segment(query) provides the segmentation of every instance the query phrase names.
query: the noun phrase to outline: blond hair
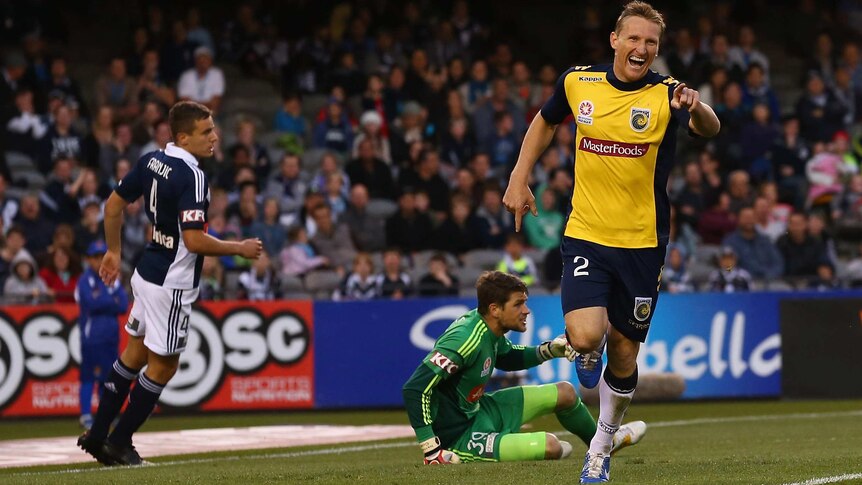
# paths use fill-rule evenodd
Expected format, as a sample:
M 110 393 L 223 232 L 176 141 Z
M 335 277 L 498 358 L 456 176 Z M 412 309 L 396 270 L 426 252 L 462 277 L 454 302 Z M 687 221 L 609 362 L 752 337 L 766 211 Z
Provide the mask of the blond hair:
M 662 36 L 666 26 L 662 15 L 649 4 L 641 1 L 633 1 L 626 4 L 616 22 L 614 31 L 619 35 L 622 28 L 623 21 L 630 17 L 640 17 L 659 25 Z

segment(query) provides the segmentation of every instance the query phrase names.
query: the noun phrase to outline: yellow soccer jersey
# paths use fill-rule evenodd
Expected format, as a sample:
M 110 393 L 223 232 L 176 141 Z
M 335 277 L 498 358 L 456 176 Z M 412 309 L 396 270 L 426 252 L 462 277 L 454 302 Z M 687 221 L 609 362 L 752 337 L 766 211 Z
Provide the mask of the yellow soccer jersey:
M 673 110 L 670 105 L 673 90 L 680 82 L 651 71 L 640 81 L 628 83 L 616 79 L 611 64 L 570 68 L 558 79 L 554 94 L 540 110 L 544 119 L 556 126 L 572 113 L 576 124 L 574 182 L 570 211 L 564 232 L 565 236 L 584 240 L 611 247 L 628 248 L 649 248 L 668 243 L 670 208 L 666 190 L 667 180 L 674 163 L 678 126 L 688 127 L 689 114 L 687 110 Z

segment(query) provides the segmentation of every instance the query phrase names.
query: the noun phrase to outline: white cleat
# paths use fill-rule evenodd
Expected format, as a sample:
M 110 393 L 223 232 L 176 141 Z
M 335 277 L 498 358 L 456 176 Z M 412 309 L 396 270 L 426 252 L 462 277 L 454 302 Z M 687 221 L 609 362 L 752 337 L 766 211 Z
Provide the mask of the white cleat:
M 571 455 L 573 450 L 573 448 L 572 444 L 567 441 L 560 440 L 560 444 L 562 451 L 562 455 L 561 453 L 560 459 L 564 459 Z
M 613 437 L 613 444 L 611 450 L 611 455 L 623 448 L 634 445 L 640 441 L 646 433 L 647 427 L 646 423 L 643 421 L 633 421 L 620 427 Z

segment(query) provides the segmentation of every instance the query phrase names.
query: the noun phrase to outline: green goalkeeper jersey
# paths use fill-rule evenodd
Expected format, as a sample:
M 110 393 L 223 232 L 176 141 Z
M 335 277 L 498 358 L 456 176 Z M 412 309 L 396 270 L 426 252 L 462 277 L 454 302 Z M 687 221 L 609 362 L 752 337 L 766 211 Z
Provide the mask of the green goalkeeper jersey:
M 433 348 L 414 372 L 402 389 L 410 422 L 420 442 L 435 436 L 439 437 L 444 447 L 455 441 L 469 427 L 472 420 L 479 411 L 486 384 L 495 368 L 506 370 L 519 370 L 539 365 L 542 360 L 537 348 L 514 345 L 504 336 L 495 335 L 475 308 L 454 321 L 437 340 Z

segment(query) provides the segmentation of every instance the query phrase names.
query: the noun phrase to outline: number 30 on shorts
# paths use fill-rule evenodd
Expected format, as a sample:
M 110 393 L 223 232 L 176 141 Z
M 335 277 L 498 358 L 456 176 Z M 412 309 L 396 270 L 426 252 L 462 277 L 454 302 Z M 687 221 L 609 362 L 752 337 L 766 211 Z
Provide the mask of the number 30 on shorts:
M 572 262 L 576 265 L 573 272 L 573 277 L 584 276 L 588 276 L 589 272 L 585 269 L 589 266 L 589 261 L 586 257 L 580 256 L 575 256 Z

